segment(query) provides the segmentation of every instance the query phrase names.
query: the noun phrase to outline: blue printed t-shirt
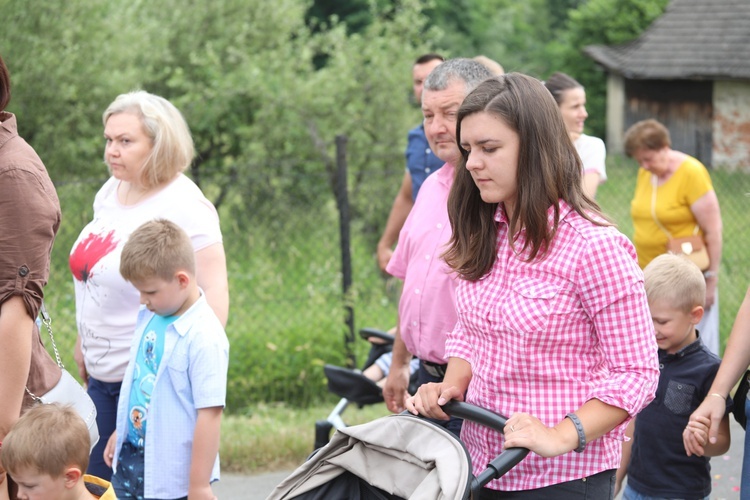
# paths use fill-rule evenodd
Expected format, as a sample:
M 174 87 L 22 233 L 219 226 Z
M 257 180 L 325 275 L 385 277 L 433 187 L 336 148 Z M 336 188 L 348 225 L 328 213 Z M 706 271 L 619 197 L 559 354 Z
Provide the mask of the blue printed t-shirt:
M 128 419 L 128 441 L 137 448 L 143 449 L 145 442 L 146 430 L 148 419 L 148 411 L 157 373 L 164 351 L 164 343 L 166 330 L 170 324 L 176 320 L 177 316 L 162 317 L 158 315 L 154 315 L 145 329 L 137 352 L 133 375 L 133 382 L 130 393 Z

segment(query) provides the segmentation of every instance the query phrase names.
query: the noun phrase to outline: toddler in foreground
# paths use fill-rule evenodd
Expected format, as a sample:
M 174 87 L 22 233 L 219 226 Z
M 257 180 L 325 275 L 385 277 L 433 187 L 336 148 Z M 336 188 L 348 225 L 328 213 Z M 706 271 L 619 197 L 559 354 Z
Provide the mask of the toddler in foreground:
M 2 464 L 18 486 L 18 498 L 32 500 L 89 500 L 93 499 L 116 500 L 115 494 L 110 484 L 102 479 L 84 474 L 89 462 L 90 436 L 85 422 L 71 407 L 54 404 L 40 404 L 27 411 L 14 425 L 3 441 L 0 453 Z

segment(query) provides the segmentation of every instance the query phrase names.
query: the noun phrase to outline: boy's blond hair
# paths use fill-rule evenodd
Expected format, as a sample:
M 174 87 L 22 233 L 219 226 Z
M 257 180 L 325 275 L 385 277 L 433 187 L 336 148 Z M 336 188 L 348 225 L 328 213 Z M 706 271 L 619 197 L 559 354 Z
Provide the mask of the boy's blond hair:
M 31 470 L 57 478 L 63 476 L 68 468 L 75 467 L 85 472 L 89 463 L 90 437 L 86 424 L 76 411 L 69 406 L 63 406 L 56 404 L 39 404 L 23 414 L 3 440 L 0 456 L 3 467 L 12 475 L 23 470 Z
M 645 288 L 649 303 L 658 300 L 666 300 L 676 309 L 689 313 L 697 306 L 704 307 L 706 291 L 705 279 L 700 269 L 686 257 L 673 254 L 661 254 L 648 264 L 644 270 Z
M 145 223 L 133 232 L 124 246 L 122 251 L 120 263 L 120 272 L 125 280 L 132 282 L 155 278 L 171 281 L 178 271 L 185 271 L 195 276 L 195 259 L 193 246 L 187 234 L 177 225 L 167 219 L 157 219 Z

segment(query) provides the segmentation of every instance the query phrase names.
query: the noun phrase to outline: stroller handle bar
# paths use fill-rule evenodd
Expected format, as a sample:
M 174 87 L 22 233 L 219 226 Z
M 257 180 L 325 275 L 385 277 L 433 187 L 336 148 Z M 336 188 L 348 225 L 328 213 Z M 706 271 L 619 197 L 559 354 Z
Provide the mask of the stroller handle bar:
M 394 341 L 394 335 L 382 330 L 373 328 L 362 328 L 359 332 L 361 338 L 367 340 L 372 337 L 377 338 L 383 341 L 387 344 L 392 344 Z
M 503 475 L 525 458 L 530 451 L 526 448 L 510 448 L 505 450 L 489 463 L 486 469 L 476 476 L 471 485 L 472 498 L 479 498 L 479 490 L 492 480 L 496 479 Z M 441 408 L 449 415 L 471 421 L 498 431 L 503 432 L 508 418 L 489 410 L 468 403 L 456 401 L 450 401 Z

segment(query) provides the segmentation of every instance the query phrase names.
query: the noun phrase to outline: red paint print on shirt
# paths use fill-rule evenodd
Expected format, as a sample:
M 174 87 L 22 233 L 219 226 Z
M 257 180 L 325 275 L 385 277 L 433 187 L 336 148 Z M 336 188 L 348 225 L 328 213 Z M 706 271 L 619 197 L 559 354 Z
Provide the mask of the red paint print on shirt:
M 91 269 L 106 255 L 116 248 L 117 242 L 114 237 L 114 230 L 108 233 L 104 236 L 92 233 L 78 244 L 75 249 L 71 254 L 69 260 L 69 265 L 75 279 L 86 283 L 91 274 Z

